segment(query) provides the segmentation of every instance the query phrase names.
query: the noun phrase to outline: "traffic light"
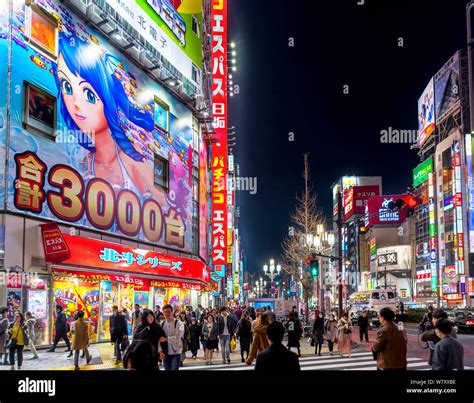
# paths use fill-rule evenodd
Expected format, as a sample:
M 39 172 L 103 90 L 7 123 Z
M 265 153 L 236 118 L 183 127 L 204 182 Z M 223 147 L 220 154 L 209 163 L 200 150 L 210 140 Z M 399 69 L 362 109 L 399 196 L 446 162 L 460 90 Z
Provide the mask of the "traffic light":
M 310 272 L 313 277 L 317 277 L 319 274 L 319 264 L 318 260 L 312 260 L 310 263 Z
M 407 194 L 402 198 L 397 199 L 396 201 L 392 201 L 388 204 L 388 208 L 393 211 L 398 211 L 402 209 L 403 208 L 407 208 L 407 217 L 411 216 L 413 214 L 415 207 L 421 204 L 421 201 L 416 197 L 411 194 Z

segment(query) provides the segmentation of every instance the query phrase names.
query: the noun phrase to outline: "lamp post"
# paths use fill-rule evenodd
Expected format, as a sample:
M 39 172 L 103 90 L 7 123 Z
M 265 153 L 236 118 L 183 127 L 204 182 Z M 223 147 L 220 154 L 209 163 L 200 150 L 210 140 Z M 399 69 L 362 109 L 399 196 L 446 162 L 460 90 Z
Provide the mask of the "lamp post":
M 305 244 L 308 248 L 310 252 L 317 252 L 318 254 L 322 254 L 327 251 L 330 251 L 334 245 L 334 234 L 330 231 L 326 231 L 323 224 L 318 224 L 317 227 L 316 234 L 306 234 Z M 320 269 L 315 281 L 316 289 L 316 295 L 319 300 L 319 305 L 322 310 L 326 310 L 325 306 L 324 285 L 322 267 L 322 257 L 318 255 L 318 265 Z
M 275 265 L 275 260 L 270 258 L 269 265 L 265 264 L 264 263 L 263 270 L 265 274 L 265 275 L 269 277 L 271 281 L 271 286 L 273 290 L 273 285 L 274 279 L 280 274 L 281 270 L 281 266 L 282 265 L 278 264 Z

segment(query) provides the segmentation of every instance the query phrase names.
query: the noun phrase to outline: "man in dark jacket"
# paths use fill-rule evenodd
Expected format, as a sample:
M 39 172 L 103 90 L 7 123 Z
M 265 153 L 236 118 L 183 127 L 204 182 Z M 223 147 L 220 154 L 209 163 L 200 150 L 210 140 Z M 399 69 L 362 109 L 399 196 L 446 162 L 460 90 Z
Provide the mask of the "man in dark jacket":
M 463 346 L 455 338 L 451 337 L 452 327 L 451 323 L 445 319 L 441 319 L 436 322 L 435 329 L 436 334 L 440 338 L 440 342 L 436 345 L 433 356 L 432 369 L 435 370 L 464 370 L 463 357 Z
M 270 347 L 257 355 L 255 370 L 266 373 L 285 374 L 289 374 L 298 373 L 300 370 L 300 366 L 298 357 L 295 353 L 288 350 L 282 343 L 284 335 L 284 328 L 281 322 L 274 321 L 267 328 L 267 336 L 270 342 Z
M 372 346 L 372 351 L 377 354 L 377 370 L 407 370 L 407 339 L 405 333 L 398 329 L 398 327 L 392 322 L 395 318 L 395 314 L 390 308 L 382 308 L 379 315 L 382 328 L 378 333 L 376 342 Z
M 113 314 L 109 317 L 110 326 L 110 330 L 111 342 L 114 343 L 114 347 L 116 360 L 117 363 L 121 361 L 121 350 L 120 346 L 123 340 L 128 337 L 128 332 L 127 323 L 124 316 L 120 314 L 116 305 L 113 305 Z
M 217 317 L 218 335 L 221 346 L 223 363 L 230 364 L 230 339 L 234 336 L 237 326 L 237 321 L 234 315 L 228 312 L 227 308 L 223 307 L 220 309 L 221 315 Z
M 46 350 L 48 352 L 54 352 L 60 340 L 62 339 L 65 341 L 67 348 L 65 352 L 71 351 L 71 346 L 67 334 L 70 331 L 66 316 L 62 311 L 62 306 L 58 304 L 56 307 L 55 331 L 55 336 L 53 344 L 50 349 Z
M 276 317 L 275 313 L 271 310 L 271 306 L 267 306 L 266 311 L 266 312 L 269 317 L 271 322 L 275 322 L 276 321 Z
M 437 335 L 435 329 L 431 329 L 424 332 L 421 336 L 421 341 L 428 342 L 430 341 L 436 344 L 441 340 Z M 432 322 L 435 326 L 437 322 L 442 319 L 448 319 L 448 315 L 444 310 L 440 309 L 435 309 L 432 314 Z M 428 365 L 432 365 L 434 350 L 429 349 L 430 353 L 429 356 Z M 456 332 L 453 328 L 451 335 L 451 337 L 456 338 Z
M 363 342 L 364 335 L 365 337 L 366 342 L 369 342 L 368 329 L 369 331 L 369 319 L 367 313 L 367 311 L 362 311 L 362 312 L 358 319 L 358 323 L 360 339 L 360 342 Z

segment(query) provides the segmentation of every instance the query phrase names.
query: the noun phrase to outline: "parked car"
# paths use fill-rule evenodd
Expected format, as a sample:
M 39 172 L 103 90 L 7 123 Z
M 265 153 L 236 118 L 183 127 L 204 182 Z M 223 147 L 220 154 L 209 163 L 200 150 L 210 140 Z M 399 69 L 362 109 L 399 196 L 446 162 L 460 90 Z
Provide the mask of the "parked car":
M 474 329 L 474 311 L 469 310 L 465 309 L 467 310 L 455 310 L 454 313 L 454 322 L 458 330 L 458 332 L 464 331 L 468 332 L 469 331 L 473 331 Z

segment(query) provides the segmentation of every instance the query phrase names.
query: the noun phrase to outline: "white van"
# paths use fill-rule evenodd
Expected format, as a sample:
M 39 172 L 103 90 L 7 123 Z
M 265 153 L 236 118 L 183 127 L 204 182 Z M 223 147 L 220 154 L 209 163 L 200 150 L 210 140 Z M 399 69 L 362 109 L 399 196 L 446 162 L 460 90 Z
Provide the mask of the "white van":
M 349 299 L 350 305 L 350 313 L 354 314 L 359 311 L 367 310 L 374 311 L 379 311 L 383 308 L 389 308 L 396 312 L 397 312 L 396 295 L 394 291 L 390 289 L 373 289 L 375 290 L 368 291 L 356 292 L 350 295 Z

